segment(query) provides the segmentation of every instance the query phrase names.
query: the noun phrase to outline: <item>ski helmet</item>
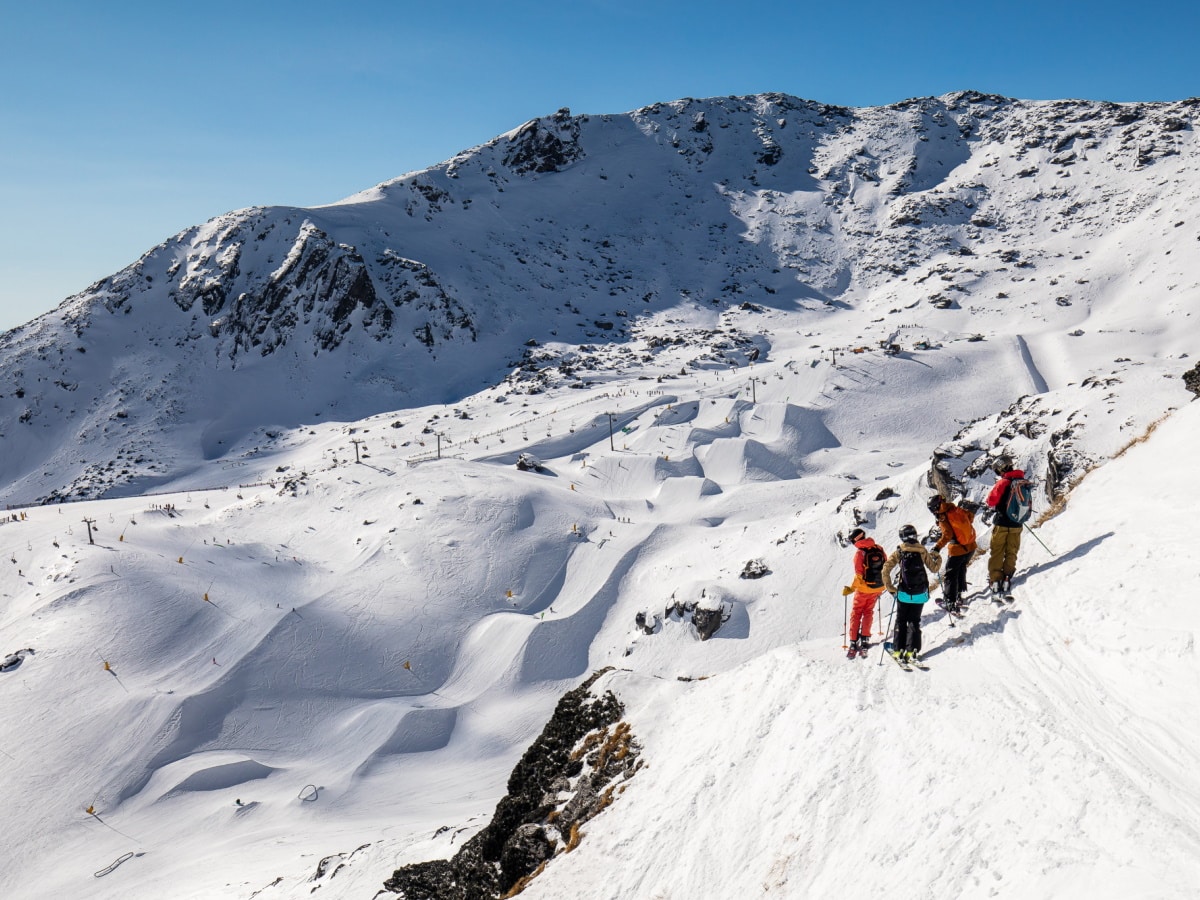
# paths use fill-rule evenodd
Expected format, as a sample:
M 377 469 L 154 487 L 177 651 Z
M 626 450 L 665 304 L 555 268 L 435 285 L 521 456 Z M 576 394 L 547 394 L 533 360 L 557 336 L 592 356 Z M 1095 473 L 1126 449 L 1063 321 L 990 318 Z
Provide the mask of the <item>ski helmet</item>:
M 1012 458 L 1008 454 L 1003 454 L 994 460 L 992 466 L 993 472 L 997 475 L 1003 475 L 1008 472 L 1013 470 L 1014 466 Z
M 918 537 L 917 532 L 914 526 L 909 524 L 902 527 L 899 532 L 900 539 L 904 542 L 916 542 Z
M 849 534 L 848 538 L 851 543 L 855 543 L 860 540 L 861 540 L 867 536 L 864 530 L 860 528 L 855 528 Z
M 928 500 L 927 507 L 931 513 L 937 514 L 941 510 L 942 498 L 938 495 L 934 495 Z

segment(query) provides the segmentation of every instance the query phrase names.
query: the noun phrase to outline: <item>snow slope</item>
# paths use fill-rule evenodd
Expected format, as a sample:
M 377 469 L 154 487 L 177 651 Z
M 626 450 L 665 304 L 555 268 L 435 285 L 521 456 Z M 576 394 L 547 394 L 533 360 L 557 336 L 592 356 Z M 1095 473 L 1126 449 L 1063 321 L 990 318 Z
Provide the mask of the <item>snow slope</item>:
M 1200 408 L 1193 404 L 1170 419 L 1145 443 L 1091 475 L 1040 535 L 1058 556 L 1027 546 L 1016 605 L 999 609 L 980 599 L 957 629 L 949 629 L 942 613 L 927 614 L 924 627 L 930 671 L 904 672 L 878 655 L 848 664 L 828 638 L 780 648 L 702 682 L 662 682 L 635 670 L 608 675 L 609 685 L 624 699 L 651 768 L 633 779 L 618 808 L 593 820 L 580 849 L 555 861 L 524 895 L 533 898 L 835 896 L 850 884 L 868 894 L 899 890 L 923 897 L 1189 897 L 1200 887 L 1200 705 L 1192 603 L 1199 582 L 1187 548 L 1194 508 L 1200 477 L 1188 460 L 1200 429 Z
M 190 340 L 180 335 L 164 308 L 89 313 L 87 352 L 71 362 L 127 366 L 128 385 L 79 404 L 92 424 L 55 414 L 39 387 L 40 418 L 5 425 L 9 497 L 83 484 L 72 473 L 118 451 L 131 479 L 87 482 L 107 499 L 19 508 L 0 523 L 0 806 L 9 864 L 0 869 L 6 897 L 371 897 L 398 865 L 447 856 L 482 827 L 559 696 L 600 667 L 623 702 L 646 766 L 527 889 L 528 897 L 826 896 L 849 879 L 866 890 L 895 887 L 923 896 L 1188 896 L 1197 889 L 1196 664 L 1187 604 L 1198 584 L 1183 550 L 1196 490 L 1185 452 L 1196 436 L 1197 410 L 1180 379 L 1197 342 L 1194 234 L 1171 223 L 1195 186 L 1192 132 L 1165 127 L 1176 154 L 1139 156 L 1118 183 L 1092 179 L 1078 193 L 1097 219 L 1071 228 L 1034 216 L 1052 182 L 1084 178 L 1085 143 L 1123 140 L 1119 126 L 1078 138 L 1071 174 L 1016 176 L 1019 160 L 949 138 L 929 160 L 914 137 L 904 190 L 930 191 L 939 163 L 1010 170 L 1011 182 L 1043 193 L 1005 203 L 1007 230 L 978 275 L 950 262 L 942 231 L 927 231 L 902 276 L 859 267 L 853 245 L 810 227 L 768 229 L 767 205 L 737 209 L 773 254 L 807 254 L 809 274 L 829 267 L 821 297 L 713 304 L 708 296 L 660 296 L 605 343 L 582 331 L 539 342 L 508 380 L 485 341 L 438 344 L 409 401 L 391 389 L 356 393 L 341 414 L 301 416 L 311 383 L 337 399 L 362 377 L 371 332 L 350 331 L 308 360 L 276 365 L 301 340 L 295 333 L 266 357 L 239 350 L 234 367 L 188 374 Z M 1056 559 L 1028 538 L 1017 581 L 1019 600 L 1011 609 L 978 602 L 955 631 L 931 605 L 925 619 L 930 672 L 843 657 L 841 596 L 852 562 L 841 536 L 860 524 L 889 546 L 902 523 L 925 530 L 931 465 L 975 499 L 990 487 L 989 456 L 1010 449 L 1039 482 L 1039 510 L 1079 485 L 1040 532 Z M 2 363 L 31 385 L 60 373 L 53 359 L 72 344 L 36 346 L 90 299 L 7 336 Z M 664 116 L 697 124 L 688 102 L 620 117 L 619 143 L 654 136 L 660 145 Z M 874 140 L 898 142 L 894 117 L 938 113 L 959 100 L 855 113 Z M 1121 117 L 1124 108 L 1048 106 L 1021 141 L 1070 128 L 1070 115 Z M 498 297 L 491 313 L 525 336 L 550 308 Z M 687 618 L 667 613 L 677 602 L 720 606 L 726 621 L 701 642 Z M 183 343 L 126 354 L 151 316 Z M 839 196 L 884 213 L 912 192 L 884 201 L 874 181 Z M 790 216 L 823 214 L 827 186 L 796 194 Z M 929 279 L 970 286 L 948 310 L 931 303 Z M 408 180 L 353 198 L 332 216 L 408 191 Z M 1036 251 L 1000 258 L 1006 234 L 1037 235 Z M 717 245 L 684 241 L 677 248 L 682 271 Z M 1157 167 L 1163 192 L 1124 206 Z M 546 464 L 523 473 L 512 464 L 527 450 Z M 746 562 L 761 558 L 769 574 L 739 579 Z M 639 283 L 656 252 L 630 256 Z M 820 169 L 835 145 L 814 143 L 810 157 Z M 460 170 L 484 163 L 471 152 L 446 165 Z M 1149 105 L 1136 123 L 1169 117 Z

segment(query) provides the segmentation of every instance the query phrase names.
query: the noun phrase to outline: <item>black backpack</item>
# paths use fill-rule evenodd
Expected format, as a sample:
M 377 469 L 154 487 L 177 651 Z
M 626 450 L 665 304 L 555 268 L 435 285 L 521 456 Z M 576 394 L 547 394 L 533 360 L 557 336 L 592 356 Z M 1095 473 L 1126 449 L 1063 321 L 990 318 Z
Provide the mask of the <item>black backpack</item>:
M 862 578 L 866 585 L 873 588 L 881 588 L 884 584 L 882 574 L 882 570 L 886 560 L 886 555 L 882 548 L 878 546 L 863 549 L 863 563 L 864 569 Z
M 899 590 L 907 594 L 916 595 L 926 593 L 929 588 L 929 582 L 922 556 L 919 552 L 900 550 L 897 583 Z

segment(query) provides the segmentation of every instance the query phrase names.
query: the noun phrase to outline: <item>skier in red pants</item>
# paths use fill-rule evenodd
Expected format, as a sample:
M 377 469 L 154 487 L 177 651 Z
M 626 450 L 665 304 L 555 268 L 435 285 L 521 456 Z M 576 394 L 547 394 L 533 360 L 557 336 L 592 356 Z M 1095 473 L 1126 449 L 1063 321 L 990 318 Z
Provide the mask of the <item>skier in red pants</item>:
M 843 589 L 844 596 L 853 593 L 853 605 L 849 620 L 850 658 L 867 651 L 877 599 L 884 589 L 882 570 L 887 558 L 886 551 L 860 528 L 856 528 L 849 534 L 849 539 L 857 549 L 854 560 L 855 577 L 851 585 Z

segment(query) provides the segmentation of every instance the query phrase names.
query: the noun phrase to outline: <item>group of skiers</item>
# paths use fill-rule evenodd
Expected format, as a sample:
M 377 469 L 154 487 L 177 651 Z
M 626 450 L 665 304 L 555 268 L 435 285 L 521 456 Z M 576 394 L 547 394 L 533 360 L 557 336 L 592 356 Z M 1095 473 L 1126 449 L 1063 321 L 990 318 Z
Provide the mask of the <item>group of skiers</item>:
M 960 505 L 936 495 L 929 499 L 928 508 L 937 521 L 930 534 L 937 537 L 932 551 L 923 545 L 914 526 L 906 523 L 899 531 L 900 544 L 890 555 L 860 527 L 852 530 L 848 537 L 856 549 L 854 561 L 855 575 L 853 583 L 843 589 L 844 596 L 854 595 L 848 619 L 849 658 L 866 653 L 878 599 L 885 591 L 895 597 L 892 654 L 903 667 L 924 666 L 919 655 L 922 647 L 920 620 L 924 603 L 930 599 L 930 574 L 942 569 L 942 551 L 945 547 L 946 563 L 941 579 L 943 597 L 936 603 L 951 615 L 960 616 L 965 602 L 968 564 L 979 551 L 974 524 L 975 506 L 966 504 Z M 985 503 L 994 511 L 988 563 L 990 595 L 996 603 L 1012 603 L 1011 580 L 1015 573 L 1022 529 L 1030 513 L 1030 484 L 1008 456 L 1000 456 L 992 466 L 998 478 Z

